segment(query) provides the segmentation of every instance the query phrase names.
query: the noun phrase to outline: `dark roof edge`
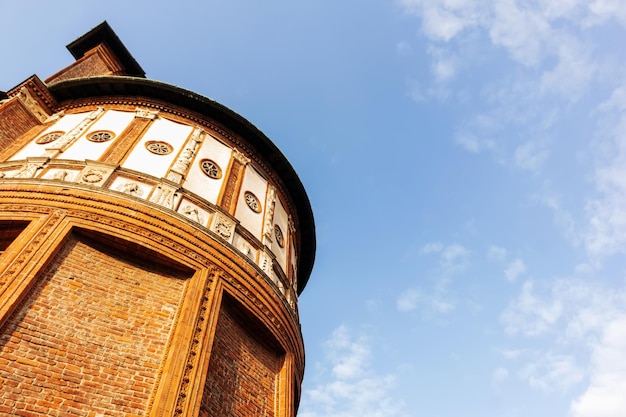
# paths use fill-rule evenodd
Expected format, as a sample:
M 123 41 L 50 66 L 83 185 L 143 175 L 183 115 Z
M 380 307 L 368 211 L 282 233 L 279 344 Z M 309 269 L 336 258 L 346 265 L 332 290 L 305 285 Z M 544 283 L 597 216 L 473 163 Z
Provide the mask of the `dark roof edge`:
M 121 41 L 107 22 L 103 22 L 66 46 L 76 60 L 80 59 L 84 54 L 98 45 L 104 42 L 109 47 L 120 60 L 124 68 L 127 75 L 135 77 L 145 77 L 145 72 L 133 57 Z
M 110 77 L 91 77 L 66 80 L 48 86 L 51 93 L 61 103 L 66 100 L 92 97 L 121 96 L 141 96 L 162 101 L 176 105 L 206 116 L 229 128 L 240 136 L 277 172 L 296 208 L 298 219 L 298 228 L 301 234 L 298 270 L 298 295 L 302 292 L 311 274 L 315 257 L 316 243 L 314 217 L 308 196 L 298 176 L 288 160 L 270 139 L 250 122 L 235 112 L 213 100 L 190 91 L 168 84 L 143 78 L 112 76 Z

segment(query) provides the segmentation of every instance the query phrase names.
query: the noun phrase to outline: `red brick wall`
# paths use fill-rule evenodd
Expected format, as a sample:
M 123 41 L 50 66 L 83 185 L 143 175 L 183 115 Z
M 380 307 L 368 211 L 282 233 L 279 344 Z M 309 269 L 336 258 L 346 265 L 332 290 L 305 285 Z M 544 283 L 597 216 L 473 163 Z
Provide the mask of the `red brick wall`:
M 0 415 L 39 416 L 127 416 L 142 415 L 153 388 L 185 282 L 183 274 L 151 262 L 124 259 L 119 250 L 111 250 L 81 235 L 71 235 L 51 263 L 40 275 L 26 302 L 12 315 L 0 330 Z
M 25 133 L 31 128 L 40 124 L 38 120 L 34 117 L 18 99 L 14 99 L 0 107 L 0 151 L 13 142 L 13 140 Z
M 227 416 L 232 417 L 275 417 L 276 383 L 283 362 L 284 354 L 277 349 L 264 343 L 259 335 L 254 333 L 259 330 L 253 322 L 229 302 L 222 306 L 218 320 L 209 366 L 208 374 L 203 393 L 200 416 L 205 417 Z
M 101 45 L 88 52 L 81 58 L 69 66 L 45 80 L 46 84 L 50 84 L 69 79 L 96 76 L 113 75 L 120 68 L 116 68 L 116 63 L 110 60 L 111 56 L 109 50 L 105 46 Z M 109 60 L 106 59 L 108 56 Z

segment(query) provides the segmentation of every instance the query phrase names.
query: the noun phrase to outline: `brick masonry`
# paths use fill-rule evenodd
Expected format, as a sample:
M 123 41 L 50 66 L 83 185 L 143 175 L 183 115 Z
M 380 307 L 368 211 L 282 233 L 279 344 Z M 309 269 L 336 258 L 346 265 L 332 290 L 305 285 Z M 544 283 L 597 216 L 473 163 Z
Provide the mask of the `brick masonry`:
M 255 416 L 272 417 L 276 416 L 275 403 L 278 377 L 284 358 L 284 354 L 267 343 L 267 336 L 263 337 L 255 333 L 257 325 L 231 302 L 222 304 L 215 334 L 215 338 L 201 405 L 200 417 L 219 416 L 246 417 Z
M 39 125 L 40 123 L 24 105 L 19 99 L 12 99 L 11 101 L 3 105 L 0 109 L 0 150 L 12 144 L 14 140 L 34 127 Z
M 23 305 L 11 316 L 0 330 L 0 415 L 37 416 L 138 416 L 143 414 L 155 383 L 187 277 L 148 261 L 126 259 L 119 251 L 109 249 L 81 235 L 72 234 L 49 265 L 37 278 L 36 284 Z

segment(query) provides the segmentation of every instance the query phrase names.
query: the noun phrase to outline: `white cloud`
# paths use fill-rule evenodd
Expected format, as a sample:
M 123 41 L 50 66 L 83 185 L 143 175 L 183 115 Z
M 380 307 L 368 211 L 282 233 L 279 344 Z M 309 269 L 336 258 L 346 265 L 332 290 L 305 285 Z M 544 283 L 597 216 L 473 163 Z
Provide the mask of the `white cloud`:
M 493 17 L 488 29 L 489 36 L 494 45 L 503 46 L 516 61 L 528 66 L 537 65 L 545 53 L 546 40 L 551 36 L 550 24 L 544 16 L 537 10 L 533 10 L 528 7 L 520 8 L 515 0 L 498 0 L 494 2 Z
M 419 288 L 408 288 L 399 295 L 396 300 L 396 307 L 401 312 L 410 312 L 418 309 L 424 314 L 428 316 L 433 313 L 439 315 L 450 313 L 457 307 L 453 297 L 449 293 L 449 288 L 452 277 L 462 273 L 469 267 L 470 262 L 471 252 L 463 246 L 457 243 L 445 245 L 440 242 L 432 242 L 422 246 L 421 253 L 425 255 L 439 254 L 439 267 L 437 273 L 437 277 L 433 285 L 432 289 L 426 290 Z
M 590 383 L 585 392 L 572 403 L 570 413 L 572 417 L 623 417 L 626 413 L 626 315 L 617 318 L 606 324 L 600 341 L 594 346 L 592 360 L 593 369 L 591 373 Z
M 548 350 L 527 350 L 525 356 L 530 358 L 522 366 L 517 374 L 532 387 L 543 392 L 562 391 L 587 383 L 580 395 L 571 402 L 570 413 L 572 417 L 620 417 L 626 415 L 626 328 L 626 288 L 611 288 L 572 278 L 558 280 L 535 289 L 531 283 L 525 284 L 518 298 L 509 305 L 502 318 L 506 329 L 517 335 L 535 337 L 541 334 L 545 337 L 549 335 L 552 341 Z M 524 355 L 517 354 L 523 349 L 510 349 L 512 358 L 519 362 Z
M 334 331 L 329 339 L 325 342 L 326 360 L 322 363 L 317 364 L 319 369 L 331 372 L 331 377 L 309 389 L 304 389 L 298 417 L 396 417 L 404 415 L 402 402 L 393 398 L 393 391 L 395 384 L 395 378 L 392 374 L 380 375 L 374 372 L 370 364 L 372 353 L 368 339 L 362 335 L 357 335 L 345 326 L 341 326 Z
M 446 49 L 430 46 L 427 51 L 431 58 L 431 70 L 437 82 L 442 83 L 451 80 L 456 74 L 458 65 L 457 58 L 453 57 Z
M 443 0 L 439 1 L 419 0 L 399 0 L 405 11 L 405 12 L 422 17 L 422 29 L 427 37 L 433 40 L 440 41 L 449 41 L 459 34 L 465 28 L 470 27 L 477 23 L 478 14 L 476 8 L 481 3 L 477 1 L 459 0 Z
M 514 334 L 520 333 L 529 336 L 535 336 L 546 332 L 552 328 L 563 313 L 563 305 L 562 300 L 558 297 L 551 299 L 543 299 L 539 296 L 535 294 L 533 281 L 527 281 L 523 284 L 521 294 L 507 308 L 501 317 L 507 332 Z
M 332 337 L 324 344 L 332 358 L 333 365 L 332 370 L 333 375 L 339 379 L 349 379 L 359 377 L 363 375 L 370 353 L 364 339 L 354 340 L 345 326 L 341 326 L 333 332 Z
M 427 315 L 431 313 L 442 314 L 446 314 L 454 310 L 456 306 L 454 302 L 446 296 L 447 289 L 440 282 L 431 294 L 427 294 L 416 288 L 410 288 L 401 293 L 396 302 L 396 306 L 400 312 L 408 312 L 416 310 L 419 308 Z
M 440 263 L 443 273 L 448 274 L 459 273 L 464 272 L 469 265 L 470 255 L 470 251 L 461 245 L 457 244 L 450 244 L 442 252 L 440 258 Z
M 510 282 L 514 281 L 522 274 L 526 271 L 526 267 L 524 263 L 521 259 L 517 258 L 511 262 L 507 267 L 504 272 L 506 279 Z
M 621 0 L 595 0 L 589 4 L 589 9 L 593 14 L 596 19 L 595 23 L 601 22 L 611 18 L 614 18 L 624 24 L 626 24 L 626 3 Z
M 492 140 L 481 138 L 469 132 L 464 131 L 457 133 L 455 138 L 455 142 L 462 147 L 468 151 L 474 153 L 479 153 L 485 150 L 491 150 L 496 146 Z
M 440 242 L 431 242 L 425 245 L 424 245 L 421 251 L 423 254 L 427 254 L 439 252 L 443 249 L 444 245 Z
M 535 174 L 538 174 L 542 168 L 549 155 L 549 150 L 544 146 L 534 141 L 529 141 L 522 144 L 517 147 L 514 152 L 514 163 L 520 168 Z
M 590 256 L 599 258 L 603 258 L 613 254 L 626 252 L 626 187 L 626 83 L 614 90 L 609 100 L 602 104 L 601 109 L 606 118 L 602 124 L 614 127 L 605 133 L 606 139 L 596 146 L 606 149 L 598 158 L 595 176 L 595 184 L 601 196 L 588 202 L 586 209 L 589 219 L 589 225 L 585 235 L 585 246 Z
M 506 249 L 498 246 L 492 245 L 488 248 L 487 255 L 487 259 L 491 261 L 497 261 L 501 262 L 505 260 L 506 259 L 507 251 Z
M 526 365 L 519 373 L 520 378 L 526 381 L 533 388 L 545 392 L 551 392 L 555 390 L 561 391 L 565 391 L 583 380 L 584 372 L 577 364 L 573 356 L 556 354 L 550 352 L 541 356 L 536 360 Z
M 399 311 L 403 312 L 407 312 L 415 310 L 418 306 L 423 297 L 419 290 L 412 288 L 405 291 L 398 297 L 397 302 L 397 307 Z

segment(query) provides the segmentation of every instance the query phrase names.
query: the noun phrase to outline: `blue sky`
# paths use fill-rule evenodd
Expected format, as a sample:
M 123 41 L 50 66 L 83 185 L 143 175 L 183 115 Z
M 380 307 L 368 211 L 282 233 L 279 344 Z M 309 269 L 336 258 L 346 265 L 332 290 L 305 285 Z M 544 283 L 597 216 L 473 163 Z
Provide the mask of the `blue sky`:
M 194 1 L 23 2 L 1 6 L 0 89 L 6 90 L 35 73 L 44 78 L 73 61 L 64 46 L 106 18 L 150 78 L 190 89 L 227 105 L 262 129 L 289 158 L 307 189 L 316 217 L 318 248 L 316 266 L 299 304 L 307 354 L 307 366 L 299 417 L 621 417 L 626 415 L 626 122 L 626 3 L 622 0 L 423 0 L 265 1 Z

